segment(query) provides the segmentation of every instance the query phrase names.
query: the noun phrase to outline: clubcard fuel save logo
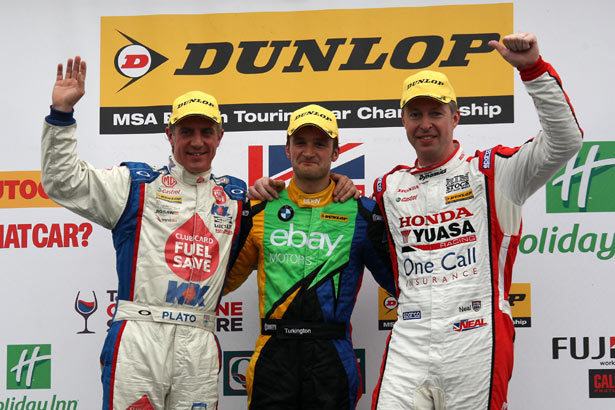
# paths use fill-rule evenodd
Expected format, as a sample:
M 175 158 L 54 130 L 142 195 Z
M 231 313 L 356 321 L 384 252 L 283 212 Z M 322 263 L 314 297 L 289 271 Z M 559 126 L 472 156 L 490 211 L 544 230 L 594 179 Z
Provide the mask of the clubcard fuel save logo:
M 248 166 L 249 172 L 248 179 L 248 183 L 251 187 L 256 180 L 263 176 L 268 176 L 274 179 L 285 181 L 289 181 L 291 179 L 293 172 L 290 160 L 286 154 L 285 145 L 271 145 L 267 146 L 253 145 L 248 147 Z M 352 179 L 363 196 L 365 189 L 364 179 L 365 177 L 365 161 L 364 148 L 362 143 L 347 143 L 340 146 L 340 155 L 337 161 L 332 163 L 332 167 L 331 172 L 345 175 Z

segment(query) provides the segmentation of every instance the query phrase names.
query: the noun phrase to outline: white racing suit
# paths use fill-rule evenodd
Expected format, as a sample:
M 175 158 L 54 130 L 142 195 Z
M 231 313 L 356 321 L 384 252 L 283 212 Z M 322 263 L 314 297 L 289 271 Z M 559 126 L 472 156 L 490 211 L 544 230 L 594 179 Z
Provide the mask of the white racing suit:
M 521 206 L 529 196 L 542 186 L 581 148 L 582 134 L 557 75 L 551 66 L 540 59 L 535 65 L 520 72 L 526 88 L 533 99 L 543 128 L 534 139 L 517 148 L 497 147 L 468 156 L 460 148 L 444 163 L 428 169 L 400 166 L 374 182 L 374 194 L 387 222 L 390 248 L 398 286 L 398 317 L 387 343 L 379 381 L 374 391 L 372 408 L 382 410 L 501 410 L 507 408 L 507 387 L 512 374 L 514 329 L 508 300 L 512 269 L 521 235 Z
M 195 409 L 215 410 L 217 406 L 217 385 L 220 362 L 218 342 L 214 335 L 215 316 L 228 268 L 240 245 L 239 229 L 246 189 L 243 182 L 231 177 L 216 178 L 209 172 L 197 175 L 191 174 L 172 160 L 168 166 L 155 169 L 143 163 L 126 163 L 107 170 L 97 170 L 77 157 L 76 148 L 75 125 L 71 115 L 53 110 L 44 125 L 42 141 L 42 183 L 50 198 L 70 210 L 111 230 L 117 255 L 118 293 L 117 308 L 101 355 L 103 391 L 103 409 L 132 410 Z

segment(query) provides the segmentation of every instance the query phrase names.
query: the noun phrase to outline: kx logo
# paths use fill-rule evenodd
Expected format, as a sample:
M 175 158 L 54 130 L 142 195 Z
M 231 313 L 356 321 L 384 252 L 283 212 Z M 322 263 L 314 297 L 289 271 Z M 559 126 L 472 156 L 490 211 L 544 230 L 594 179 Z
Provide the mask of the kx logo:
M 612 199 L 612 193 L 615 186 L 615 142 L 605 141 L 603 142 L 585 142 L 577 156 L 569 161 L 565 168 L 560 171 L 547 185 L 547 213 L 590 212 L 615 212 L 615 203 Z
M 169 281 L 166 299 L 166 303 L 176 303 L 180 305 L 199 306 L 204 306 L 204 297 L 210 286 L 204 286 L 202 287 L 195 283 L 189 283 L 185 282 L 180 284 L 176 281 Z
M 290 180 L 293 173 L 291 163 L 285 152 L 285 145 L 271 145 L 267 147 L 258 145 L 253 146 L 249 146 L 248 158 L 249 186 L 253 185 L 256 180 L 263 176 L 269 176 L 274 179 L 286 181 Z M 361 143 L 348 143 L 340 146 L 340 155 L 337 161 L 332 164 L 332 172 L 346 175 L 354 181 L 363 196 L 364 194 L 364 184 L 359 185 L 357 180 L 363 180 L 365 177 L 365 157 L 358 148 L 363 144 Z M 264 164 L 267 164 L 267 168 L 264 168 Z
M 51 386 L 51 344 L 45 345 L 7 345 L 7 379 L 6 390 L 21 389 L 49 389 Z
M 122 47 L 116 54 L 115 59 L 115 67 L 118 73 L 130 79 L 119 91 L 125 88 L 150 72 L 168 60 L 167 58 L 126 35 L 118 30 L 118 33 L 125 37 L 132 44 Z

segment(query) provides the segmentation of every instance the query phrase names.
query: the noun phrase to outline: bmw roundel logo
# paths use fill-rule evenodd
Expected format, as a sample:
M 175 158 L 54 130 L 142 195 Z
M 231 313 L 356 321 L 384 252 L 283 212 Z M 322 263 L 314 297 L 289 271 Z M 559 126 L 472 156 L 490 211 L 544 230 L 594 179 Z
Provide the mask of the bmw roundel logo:
M 288 205 L 284 205 L 279 209 L 278 214 L 279 219 L 285 222 L 291 220 L 294 215 L 294 211 L 292 207 Z

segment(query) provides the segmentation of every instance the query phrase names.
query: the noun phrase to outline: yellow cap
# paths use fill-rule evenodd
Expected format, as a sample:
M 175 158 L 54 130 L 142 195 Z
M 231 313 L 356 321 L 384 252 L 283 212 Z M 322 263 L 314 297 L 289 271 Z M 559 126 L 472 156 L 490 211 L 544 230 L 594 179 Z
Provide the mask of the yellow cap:
M 417 73 L 406 78 L 403 84 L 402 95 L 400 105 L 402 108 L 410 101 L 415 98 L 422 97 L 426 97 L 434 99 L 442 103 L 446 104 L 452 101 L 456 101 L 456 95 L 454 90 L 447 77 L 442 73 L 428 70 L 424 70 Z
M 311 104 L 297 110 L 292 113 L 287 131 L 287 135 L 290 136 L 300 128 L 307 125 L 315 126 L 319 128 L 332 138 L 338 138 L 338 128 L 335 115 L 330 111 L 316 104 Z
M 204 116 L 211 119 L 218 124 L 221 124 L 221 117 L 217 101 L 213 96 L 200 91 L 190 91 L 176 98 L 173 103 L 172 112 L 169 122 L 172 125 L 176 123 L 180 120 L 188 116 L 197 115 Z

